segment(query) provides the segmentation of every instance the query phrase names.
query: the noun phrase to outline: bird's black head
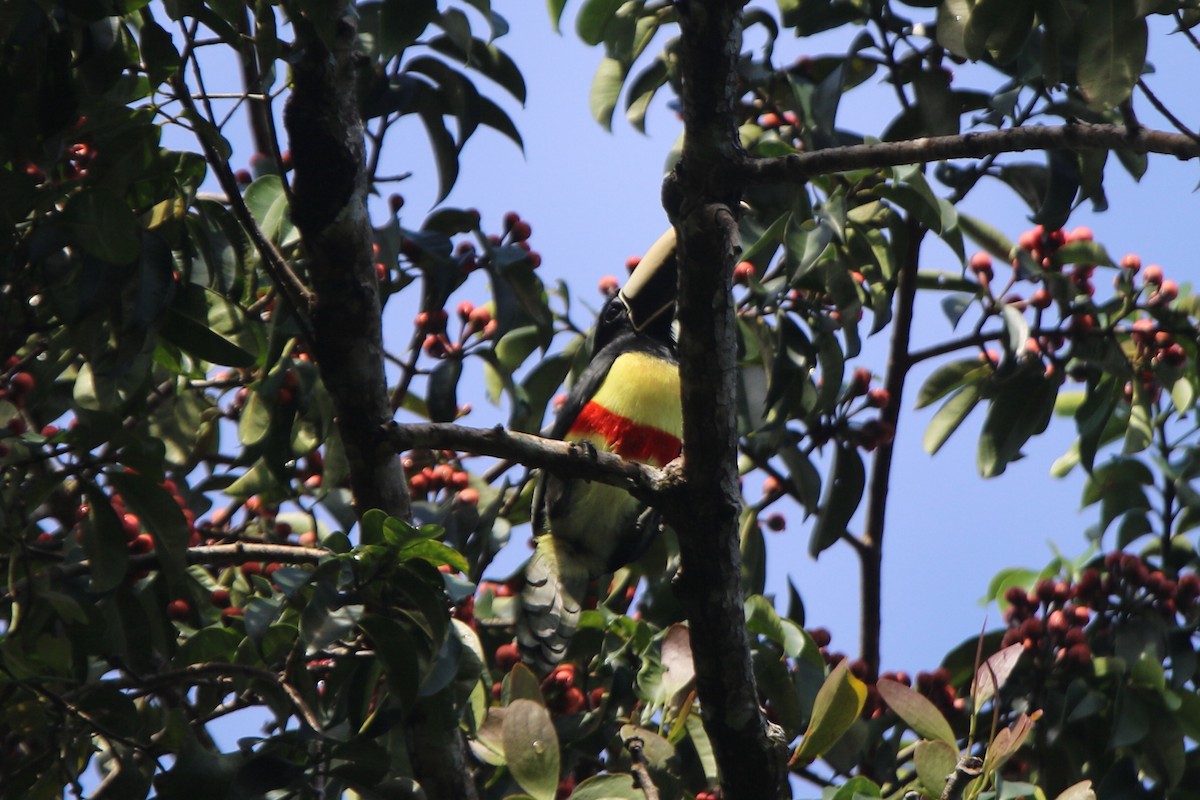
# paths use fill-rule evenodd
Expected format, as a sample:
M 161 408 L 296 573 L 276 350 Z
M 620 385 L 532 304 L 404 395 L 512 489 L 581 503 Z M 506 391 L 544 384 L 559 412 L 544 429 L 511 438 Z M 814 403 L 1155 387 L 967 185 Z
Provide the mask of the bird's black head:
M 677 289 L 676 238 L 672 227 L 655 243 L 640 261 L 622 289 L 605 304 L 597 323 L 593 352 L 598 352 L 621 333 L 644 336 L 668 346 L 672 346 L 672 327 Z

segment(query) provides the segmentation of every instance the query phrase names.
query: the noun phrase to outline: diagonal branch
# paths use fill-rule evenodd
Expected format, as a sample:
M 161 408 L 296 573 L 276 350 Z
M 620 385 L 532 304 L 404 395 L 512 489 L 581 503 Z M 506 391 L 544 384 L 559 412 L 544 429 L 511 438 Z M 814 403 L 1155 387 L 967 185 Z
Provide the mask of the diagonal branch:
M 509 430 L 501 426 L 485 429 L 464 427 L 451 423 L 430 423 L 400 424 L 394 423 L 386 427 L 383 434 L 388 444 L 397 452 L 414 448 L 450 449 L 510 460 L 531 467 L 545 468 L 564 478 L 576 478 L 618 486 L 648 505 L 655 505 L 667 482 L 664 471 L 637 462 L 625 460 L 612 453 L 584 449 L 577 444 Z

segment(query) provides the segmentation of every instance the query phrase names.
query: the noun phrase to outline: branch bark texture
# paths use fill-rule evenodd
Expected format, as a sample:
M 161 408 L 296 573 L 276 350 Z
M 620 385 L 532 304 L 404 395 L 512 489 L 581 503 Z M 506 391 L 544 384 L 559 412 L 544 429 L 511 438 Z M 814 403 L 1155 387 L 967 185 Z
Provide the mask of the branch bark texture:
M 407 518 L 411 510 L 406 481 L 398 455 L 376 446 L 379 427 L 391 419 L 384 368 L 379 294 L 371 257 L 371 227 L 366 205 L 367 187 L 364 132 L 357 105 L 355 55 L 356 31 L 351 6 L 343 1 L 330 11 L 336 33 L 330 46 L 312 31 L 307 35 L 292 67 L 293 87 L 284 115 L 295 172 L 292 217 L 300 231 L 309 259 L 307 265 L 316 296 L 312 303 L 313 346 L 324 384 L 334 399 L 339 429 L 350 467 L 350 479 L 358 513 L 377 507 L 394 516 Z
M 681 159 L 664 186 L 664 205 L 678 233 L 680 270 L 679 321 L 681 330 L 679 346 L 683 411 L 683 458 L 677 491 L 669 493 L 661 509 L 679 537 L 683 570 L 676 591 L 687 615 L 704 725 L 714 747 L 724 796 L 734 800 L 787 796 L 786 746 L 770 736 L 768 724 L 758 700 L 745 621 L 739 546 L 740 499 L 736 463 L 736 326 L 730 281 L 740 241 L 734 212 L 740 200 L 739 185 L 720 179 L 728 167 L 743 163 L 733 110 L 736 95 L 735 64 L 740 48 L 741 1 L 703 2 L 677 3 L 682 35 L 680 53 L 685 137 Z
M 742 185 L 805 181 L 815 176 L 856 169 L 884 167 L 965 158 L 978 158 L 1010 152 L 1050 150 L 1124 149 L 1137 153 L 1158 153 L 1186 159 L 1200 158 L 1200 142 L 1186 135 L 1142 128 L 1132 132 L 1121 125 L 1072 123 L 1059 126 L 1028 126 L 992 131 L 831 148 L 781 157 L 756 159 L 745 157 L 739 161 L 727 163 L 719 173 L 721 180 Z
M 351 486 L 358 514 L 376 507 L 395 517 L 409 518 L 412 510 L 400 457 L 380 441 L 379 430 L 392 419 L 384 368 L 380 298 L 372 262 L 370 222 L 366 205 L 367 187 L 364 129 L 356 101 L 356 16 L 350 2 L 329 3 L 324 37 L 315 30 L 300 30 L 301 45 L 292 66 L 293 89 L 284 114 L 295 171 L 292 213 L 307 251 L 309 274 L 317 295 L 312 305 L 313 347 L 325 387 L 333 397 L 339 430 L 349 466 Z M 452 699 L 447 690 L 424 700 L 406 714 L 404 728 L 413 774 L 431 800 L 472 800 L 478 795 Z

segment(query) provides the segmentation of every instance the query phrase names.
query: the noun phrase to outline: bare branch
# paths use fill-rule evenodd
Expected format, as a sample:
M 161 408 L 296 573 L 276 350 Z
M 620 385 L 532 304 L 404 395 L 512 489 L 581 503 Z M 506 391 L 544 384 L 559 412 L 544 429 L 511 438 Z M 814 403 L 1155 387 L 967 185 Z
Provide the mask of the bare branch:
M 600 482 L 623 488 L 640 500 L 653 506 L 667 481 L 663 471 L 637 462 L 625 460 L 612 453 L 585 449 L 574 443 L 544 438 L 540 436 L 507 430 L 501 426 L 486 429 L 465 427 L 450 423 L 393 424 L 384 430 L 386 441 L 398 452 L 414 448 L 450 449 L 500 458 L 530 466 L 549 469 L 559 476 Z
M 1058 126 L 1026 126 L 1001 130 L 830 148 L 782 157 L 758 159 L 743 158 L 740 162 L 727 164 L 724 179 L 748 185 L 805 181 L 815 176 L 857 169 L 882 167 L 965 158 L 979 158 L 1002 153 L 1035 150 L 1053 150 L 1122 149 L 1138 153 L 1160 153 L 1187 160 L 1200 156 L 1200 143 L 1191 136 L 1143 128 L 1133 133 L 1122 125 L 1075 123 Z
M 644 742 L 641 738 L 633 737 L 626 741 L 626 748 L 630 755 L 632 764 L 631 768 L 638 787 L 646 800 L 659 800 L 659 793 L 649 772 L 644 752 Z

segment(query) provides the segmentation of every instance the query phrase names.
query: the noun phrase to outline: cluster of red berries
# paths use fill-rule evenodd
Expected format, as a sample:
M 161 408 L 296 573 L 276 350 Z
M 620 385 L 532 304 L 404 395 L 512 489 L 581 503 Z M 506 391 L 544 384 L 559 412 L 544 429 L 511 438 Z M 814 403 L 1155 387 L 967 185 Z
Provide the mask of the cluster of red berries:
M 966 710 L 966 703 L 951 682 L 951 675 L 947 669 L 940 667 L 931 671 L 918 672 L 915 681 L 909 673 L 902 671 L 887 671 L 878 676 L 880 680 L 891 680 L 913 688 L 932 702 L 945 718 L 952 721 L 962 717 Z M 848 663 L 848 671 L 867 685 L 867 694 L 862 713 L 864 719 L 876 718 L 884 714 L 888 708 L 878 691 L 875 681 L 870 680 L 867 664 L 859 658 Z M 845 654 L 830 651 L 831 635 L 825 628 L 814 628 L 807 631 L 819 650 L 827 665 L 832 668 L 847 658 Z
M 479 491 L 470 486 L 470 475 L 457 465 L 458 455 L 452 451 L 433 451 L 423 450 L 412 452 L 402 459 L 402 465 L 408 478 L 409 490 L 414 497 L 425 498 L 433 497 L 444 490 L 447 497 L 453 495 L 459 504 L 478 505 L 480 498 Z
M 426 335 L 421 346 L 426 354 L 434 359 L 461 358 L 473 338 L 477 343 L 494 338 L 498 329 L 498 324 L 487 306 L 476 306 L 472 301 L 464 300 L 457 305 L 456 313 L 461 323 L 457 340 L 450 340 L 447 331 L 449 316 L 444 309 L 419 312 L 413 321 L 418 330 Z
M 33 162 L 26 162 L 23 169 L 26 175 L 33 179 L 36 184 L 42 184 L 48 180 L 56 186 L 63 182 L 85 178 L 97 153 L 93 138 L 88 134 L 79 136 L 71 143 L 65 145 L 57 163 L 52 167 L 52 171 L 49 175 L 42 167 Z M 86 122 L 86 117 L 82 116 L 77 119 L 72 128 L 74 132 L 80 131 Z
M 1068 667 L 1085 667 L 1090 663 L 1095 647 L 1106 648 L 1113 617 L 1145 611 L 1173 620 L 1179 615 L 1193 619 L 1200 606 L 1200 576 L 1193 572 L 1171 577 L 1133 554 L 1117 551 L 1107 554 L 1099 565 L 1085 569 L 1074 583 L 1064 580 L 1043 579 L 1030 592 L 1018 587 L 1011 587 L 1004 596 L 1008 606 L 1004 614 L 1009 626 L 1002 643 L 1004 647 L 1019 642 L 1031 653 Z

